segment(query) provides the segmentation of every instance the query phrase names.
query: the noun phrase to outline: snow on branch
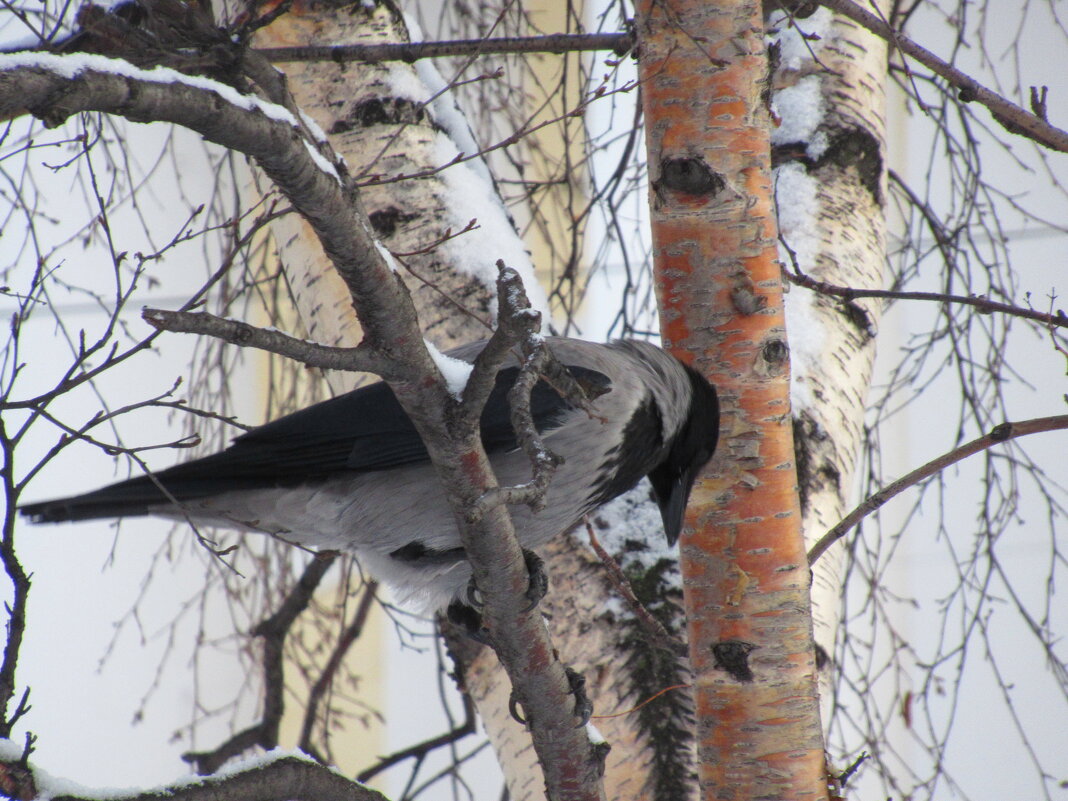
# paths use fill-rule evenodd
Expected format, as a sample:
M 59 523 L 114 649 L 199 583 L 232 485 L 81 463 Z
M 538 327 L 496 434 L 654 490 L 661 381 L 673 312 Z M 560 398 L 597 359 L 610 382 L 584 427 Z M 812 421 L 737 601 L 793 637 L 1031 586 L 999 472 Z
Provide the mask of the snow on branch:
M 299 127 L 297 119 L 287 110 L 277 104 L 269 103 L 251 95 L 246 95 L 223 83 L 199 76 L 191 76 L 163 66 L 148 70 L 137 67 L 124 60 L 86 53 L 63 55 L 35 52 L 19 52 L 0 55 L 0 72 L 12 72 L 18 70 L 30 70 L 48 73 L 70 80 L 95 73 L 101 73 L 127 77 L 134 80 L 165 85 L 181 84 L 217 94 L 221 100 L 242 109 L 259 111 L 269 118 L 288 123 L 294 127 Z M 34 112 L 28 101 L 24 107 Z
M 23 748 L 10 741 L 0 741 L 0 792 L 17 801 L 386 801 L 386 797 L 347 778 L 333 769 L 317 764 L 301 754 L 278 751 L 237 764 L 234 769 L 218 775 L 139 792 L 94 791 L 53 778 L 32 766 Z
M 82 55 L 21 54 L 0 55 L 0 118 L 9 118 L 27 111 L 54 127 L 78 112 L 95 111 L 120 115 L 136 122 L 164 121 L 180 125 L 202 134 L 208 140 L 252 157 L 311 225 L 336 269 L 349 287 L 357 313 L 369 337 L 376 342 L 409 342 L 420 338 L 412 302 L 377 246 L 377 240 L 355 192 L 346 189 L 349 178 L 337 159 L 330 163 L 317 149 L 326 145 L 309 141 L 303 125 L 285 108 L 240 94 L 224 84 L 204 78 L 192 78 L 168 69 L 143 70 L 120 60 Z M 408 352 L 405 367 L 414 371 L 427 367 L 430 359 L 423 354 Z
M 422 437 L 460 527 L 461 538 L 485 600 L 484 614 L 494 647 L 528 716 L 530 734 L 551 795 L 594 799 L 602 796 L 603 754 L 591 745 L 585 729 L 574 726 L 574 682 L 558 657 L 540 615 L 530 614 L 524 592 L 531 581 L 506 509 L 499 505 L 474 521 L 465 514 L 496 481 L 479 436 L 479 415 L 460 408 L 425 346 L 412 300 L 370 225 L 356 185 L 339 159 L 317 157 L 331 152 L 289 110 L 247 97 L 220 83 L 165 70 L 144 70 L 122 61 L 93 57 L 20 54 L 0 57 L 0 119 L 29 112 L 52 127 L 83 111 L 119 115 L 135 122 L 168 122 L 198 132 L 207 140 L 252 158 L 306 220 L 350 292 L 372 358 L 377 353 L 395 363 L 390 370 L 392 390 Z M 326 769 L 297 760 L 282 760 L 229 778 L 166 791 L 164 795 L 230 801 L 312 798 L 343 801 L 381 796 L 357 794 L 354 786 Z M 149 310 L 146 319 L 154 325 L 213 333 L 235 341 L 278 351 L 305 351 L 314 358 L 334 358 L 339 354 L 279 333 L 208 315 Z M 261 742 L 271 736 L 272 719 L 265 716 L 263 726 L 245 733 Z M 130 801 L 160 797 L 158 793 L 130 793 Z M 38 798 L 37 792 L 19 793 L 15 797 Z M 538 337 L 536 324 L 529 338 Z

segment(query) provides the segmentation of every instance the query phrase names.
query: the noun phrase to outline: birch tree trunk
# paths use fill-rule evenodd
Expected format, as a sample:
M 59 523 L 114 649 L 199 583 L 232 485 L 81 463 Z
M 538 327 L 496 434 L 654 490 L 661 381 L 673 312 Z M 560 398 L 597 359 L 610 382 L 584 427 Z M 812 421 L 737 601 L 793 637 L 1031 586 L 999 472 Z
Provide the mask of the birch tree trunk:
M 774 104 L 781 121 L 772 135 L 780 232 L 789 251 L 781 255 L 786 268 L 831 284 L 863 289 L 883 289 L 886 259 L 885 182 L 885 92 L 887 57 L 885 41 L 823 7 L 805 19 L 777 12 L 768 20 L 779 46 L 779 64 L 774 77 Z M 804 534 L 808 547 L 840 520 L 853 503 L 854 476 L 863 433 L 865 406 L 875 353 L 875 339 L 882 309 L 882 302 L 862 299 L 844 302 L 795 285 L 786 297 L 793 372 L 793 416 Z M 833 654 L 839 619 L 844 543 L 839 543 L 814 565 L 812 590 L 815 637 L 822 656 Z M 826 726 L 829 713 L 831 669 L 821 671 L 821 695 Z M 887 2 L 878 5 L 887 14 Z
M 710 473 L 695 488 L 680 546 L 695 701 L 700 798 L 826 798 L 824 758 L 817 699 L 807 563 L 797 494 L 788 390 L 789 369 L 772 192 L 764 35 L 759 3 L 702 1 L 673 3 L 670 11 L 652 2 L 639 5 L 640 69 L 645 109 L 657 287 L 664 344 L 710 377 L 721 395 L 721 443 Z
M 524 275 L 534 302 L 542 308 L 529 260 L 518 238 L 502 239 L 498 232 L 509 228 L 504 209 L 479 201 L 492 195 L 492 184 L 484 170 L 473 164 L 462 164 L 420 180 L 400 180 L 363 187 L 361 193 L 376 234 L 392 253 L 404 254 L 402 276 L 411 291 L 424 331 L 442 349 L 488 336 L 494 305 L 495 258 L 501 258 Z M 418 67 L 397 62 L 341 65 L 330 62 L 302 62 L 286 65 L 287 84 L 298 105 L 316 121 L 357 176 L 391 178 L 439 169 L 462 150 L 470 154 L 472 143 L 459 141 L 468 131 L 448 128 L 456 117 L 448 115 L 448 96 L 429 102 L 440 86 L 429 85 L 440 78 L 428 63 Z M 301 218 L 289 214 L 272 228 L 292 290 L 294 301 L 311 337 L 326 344 L 356 344 L 360 334 L 345 287 L 336 277 Z M 359 5 L 322 3 L 297 7 L 257 34 L 259 47 L 361 44 L 408 41 L 408 34 L 399 10 L 391 2 Z M 482 227 L 431 248 L 447 231 L 460 232 L 474 218 Z M 466 187 L 464 202 L 458 197 Z

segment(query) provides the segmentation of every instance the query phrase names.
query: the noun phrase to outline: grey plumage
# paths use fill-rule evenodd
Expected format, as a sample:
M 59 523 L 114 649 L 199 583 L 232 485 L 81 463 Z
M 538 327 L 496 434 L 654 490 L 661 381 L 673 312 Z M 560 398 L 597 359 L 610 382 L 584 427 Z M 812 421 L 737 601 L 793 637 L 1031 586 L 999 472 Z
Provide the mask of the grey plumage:
M 150 514 L 272 534 L 310 546 L 353 551 L 371 574 L 395 587 L 402 598 L 426 609 L 440 609 L 462 592 L 471 576 L 453 519 L 421 441 L 386 384 L 374 384 L 274 421 L 238 438 L 225 451 L 79 496 L 25 505 L 19 510 L 39 523 Z M 674 543 L 693 481 L 714 451 L 719 424 L 715 390 L 699 375 L 656 346 L 629 340 L 604 345 L 563 338 L 548 338 L 552 353 L 582 380 L 607 391 L 594 400 L 595 417 L 570 405 L 542 382 L 534 390 L 531 411 L 548 447 L 564 459 L 549 488 L 546 509 L 536 514 L 524 505 L 511 509 L 522 547 L 533 549 L 573 526 L 584 514 L 633 487 L 648 474 L 664 518 L 666 536 Z M 530 461 L 516 446 L 505 398 L 518 373 L 514 364 L 501 371 L 482 417 L 482 438 L 501 486 L 530 480 Z M 484 345 L 481 341 L 453 350 L 450 355 L 470 362 Z

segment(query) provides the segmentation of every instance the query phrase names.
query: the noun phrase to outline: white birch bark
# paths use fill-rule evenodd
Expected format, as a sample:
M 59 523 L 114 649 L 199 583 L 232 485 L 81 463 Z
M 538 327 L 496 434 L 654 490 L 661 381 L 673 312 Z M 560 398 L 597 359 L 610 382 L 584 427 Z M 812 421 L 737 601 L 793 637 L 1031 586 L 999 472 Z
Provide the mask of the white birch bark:
M 424 178 L 363 186 L 362 200 L 383 246 L 402 257 L 399 273 L 414 297 L 426 335 L 442 349 L 487 336 L 494 309 L 495 260 L 501 258 L 522 273 L 535 306 L 545 308 L 525 249 L 514 232 L 481 162 L 476 159 Z M 436 71 L 429 64 L 411 65 L 395 62 L 380 64 L 309 62 L 286 64 L 287 83 L 298 105 L 327 133 L 336 152 L 343 156 L 351 173 L 361 179 L 417 174 L 442 168 L 458 154 L 473 155 L 478 149 L 447 95 L 429 103 L 440 88 Z M 352 312 L 348 291 L 334 273 L 301 218 L 290 214 L 272 227 L 297 308 L 311 338 L 326 344 L 356 344 L 360 327 Z M 324 7 L 286 15 L 259 34 L 258 46 L 367 44 L 408 40 L 407 30 L 398 12 L 385 3 L 339 10 Z M 479 227 L 425 251 L 449 231 L 457 235 L 474 219 Z
M 883 288 L 886 257 L 885 203 L 885 90 L 887 56 L 885 42 L 821 7 L 809 18 L 791 21 L 777 12 L 770 24 L 780 31 L 781 61 L 775 76 L 775 107 L 783 122 L 772 138 L 778 155 L 776 183 L 780 227 L 783 238 L 796 255 L 782 254 L 791 272 L 797 267 L 818 281 L 858 288 Z M 810 545 L 835 524 L 852 505 L 857 456 L 860 450 L 867 393 L 871 377 L 881 301 L 857 300 L 848 304 L 794 285 L 787 298 L 787 319 L 793 366 L 793 408 L 806 542 Z M 812 592 L 815 640 L 831 656 L 838 628 L 844 547 L 840 544 L 823 556 L 814 568 Z M 826 727 L 831 670 L 822 672 L 821 691 Z
M 426 179 L 400 181 L 364 188 L 363 202 L 385 246 L 393 252 L 414 252 L 436 240 L 447 229 L 460 230 L 474 217 L 481 227 L 434 251 L 403 258 L 413 271 L 401 274 L 413 294 L 424 329 L 441 349 L 489 335 L 483 321 L 492 322 L 494 262 L 498 257 L 523 272 L 529 296 L 538 308 L 546 307 L 524 247 L 479 161 L 457 166 Z M 422 78 L 435 74 L 408 64 L 348 64 L 317 63 L 287 65 L 288 85 L 298 105 L 328 133 L 333 146 L 346 160 L 352 174 L 415 174 L 442 167 L 458 152 L 472 153 L 474 140 L 465 140 L 460 117 L 449 113 L 447 97 L 428 110 L 415 101 L 428 99 L 438 87 L 428 87 Z M 301 219 L 293 215 L 272 227 L 300 318 L 312 339 L 328 344 L 356 344 L 360 336 L 346 287 L 334 273 Z M 468 648 L 460 642 L 459 656 L 472 655 L 473 663 L 459 666 L 496 748 L 514 798 L 524 797 L 521 787 L 537 788 L 533 797 L 540 797 L 544 783 L 527 733 L 508 713 L 509 684 L 490 648 Z M 260 46 L 291 46 L 311 41 L 318 45 L 402 41 L 408 37 L 404 24 L 385 5 L 343 13 L 323 9 L 319 18 L 287 16 L 261 33 Z M 348 376 L 331 376 L 333 391 L 349 389 L 353 379 Z M 566 569 L 550 563 L 549 570 L 557 574 Z M 560 643 L 566 660 L 570 648 Z

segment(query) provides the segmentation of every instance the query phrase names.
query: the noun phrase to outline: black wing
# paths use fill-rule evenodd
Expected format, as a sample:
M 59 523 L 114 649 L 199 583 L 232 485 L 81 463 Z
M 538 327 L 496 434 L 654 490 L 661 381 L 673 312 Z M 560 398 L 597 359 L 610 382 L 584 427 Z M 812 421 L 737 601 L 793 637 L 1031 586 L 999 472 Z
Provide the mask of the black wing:
M 19 511 L 40 523 L 148 514 L 148 508 L 174 499 L 180 501 L 208 497 L 230 491 L 292 486 L 321 480 L 340 473 L 385 470 L 428 461 L 427 450 L 387 383 L 375 383 L 275 420 L 236 438 L 230 447 L 221 452 L 169 468 L 150 476 L 140 476 L 80 496 L 21 506 Z M 481 417 L 483 445 L 490 454 L 517 448 L 506 395 L 515 382 L 518 368 L 501 369 Z M 537 429 L 543 433 L 558 427 L 571 406 L 544 382 L 539 382 L 532 393 L 532 413 Z M 596 371 L 575 367 L 570 370 L 581 383 L 598 391 L 610 388 L 608 377 Z

